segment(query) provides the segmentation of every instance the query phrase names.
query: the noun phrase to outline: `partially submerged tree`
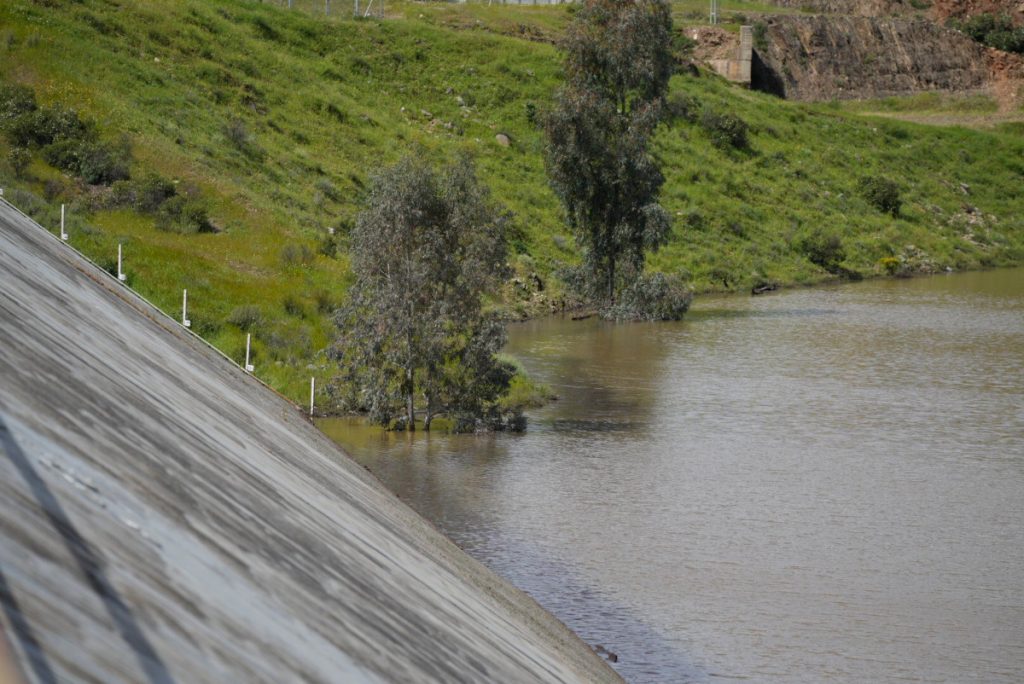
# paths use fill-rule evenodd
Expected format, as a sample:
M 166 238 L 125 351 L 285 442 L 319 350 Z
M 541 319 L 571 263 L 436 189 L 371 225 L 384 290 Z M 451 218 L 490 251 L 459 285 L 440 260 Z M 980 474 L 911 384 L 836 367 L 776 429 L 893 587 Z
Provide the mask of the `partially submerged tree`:
M 648 143 L 660 120 L 674 61 L 670 50 L 672 25 L 669 5 L 663 0 L 587 0 L 570 26 L 564 45 L 566 81 L 544 123 L 548 142 L 546 160 L 550 183 L 565 207 L 569 222 L 584 253 L 584 273 L 590 296 L 612 306 L 619 291 L 642 275 L 646 251 L 656 249 L 667 241 L 670 230 L 670 217 L 657 201 L 664 178 L 648 150 Z
M 428 431 L 435 416 L 448 415 L 461 430 L 479 427 L 501 428 L 510 424 L 498 405 L 498 397 L 507 389 L 515 369 L 494 357 L 505 341 L 505 330 L 495 314 L 485 311 L 482 298 L 499 284 L 506 272 L 506 215 L 491 202 L 487 190 L 477 181 L 472 163 L 465 157 L 438 174 L 421 158 L 410 156 L 376 176 L 366 209 L 359 215 L 351 236 L 352 267 L 356 278 L 348 305 L 336 317 L 340 334 L 333 353 L 341 365 L 354 407 L 366 410 L 375 422 L 414 431 L 417 414 Z M 517 416 L 511 427 L 521 426 Z

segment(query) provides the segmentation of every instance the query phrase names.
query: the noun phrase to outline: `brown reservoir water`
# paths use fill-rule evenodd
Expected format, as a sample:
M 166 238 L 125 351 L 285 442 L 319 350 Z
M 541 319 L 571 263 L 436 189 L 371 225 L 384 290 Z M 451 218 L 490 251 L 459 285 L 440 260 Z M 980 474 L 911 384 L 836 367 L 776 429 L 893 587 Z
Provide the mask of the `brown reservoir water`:
M 533 413 L 527 435 L 462 436 L 385 434 L 350 421 L 325 421 L 320 425 L 410 504 L 472 554 L 536 598 L 591 644 L 601 644 L 620 655 L 617 670 L 634 682 L 697 682 L 742 679 L 758 682 L 1024 682 L 1024 270 L 1017 269 L 784 292 L 775 296 L 700 298 L 687 320 L 677 324 L 612 324 L 549 319 L 513 326 L 508 351 L 560 394 L 560 401 Z

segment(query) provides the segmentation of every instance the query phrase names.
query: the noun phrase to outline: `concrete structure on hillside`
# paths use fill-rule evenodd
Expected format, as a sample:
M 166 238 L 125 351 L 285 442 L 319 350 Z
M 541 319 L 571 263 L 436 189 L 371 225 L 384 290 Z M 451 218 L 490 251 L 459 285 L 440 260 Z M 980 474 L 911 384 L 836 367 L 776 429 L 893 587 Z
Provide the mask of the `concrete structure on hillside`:
M 19 670 L 25 682 L 190 684 L 234 682 L 620 682 L 620 678 L 591 649 L 531 599 L 466 555 L 388 491 L 319 432 L 299 409 L 0 199 L 0 680 Z
M 740 39 L 736 57 L 732 59 L 715 59 L 709 60 L 710 66 L 719 74 L 731 81 L 741 83 L 749 86 L 751 82 L 751 69 L 753 54 L 753 31 L 751 26 L 742 26 L 740 30 Z

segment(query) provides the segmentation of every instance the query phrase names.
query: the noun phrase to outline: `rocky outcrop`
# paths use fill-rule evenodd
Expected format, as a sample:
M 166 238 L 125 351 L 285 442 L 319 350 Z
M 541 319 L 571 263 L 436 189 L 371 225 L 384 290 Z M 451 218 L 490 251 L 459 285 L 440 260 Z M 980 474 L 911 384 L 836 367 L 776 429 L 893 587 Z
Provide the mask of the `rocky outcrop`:
M 908 0 L 769 0 L 773 5 L 821 14 L 835 14 L 876 17 L 897 15 L 914 9 Z
M 837 14 L 857 16 L 882 17 L 903 16 L 920 13 L 923 9 L 927 9 L 927 14 L 942 23 L 949 18 L 964 18 L 984 13 L 1007 14 L 1019 22 L 1024 22 L 1024 0 L 933 0 L 929 3 L 913 3 L 909 0 L 769 0 L 773 5 L 820 14 Z
M 756 32 L 752 87 L 799 100 L 864 99 L 931 91 L 970 92 L 986 89 L 991 79 L 986 49 L 962 34 L 925 20 L 901 19 L 884 20 L 851 16 L 776 16 L 766 20 Z
M 960 19 L 986 13 L 1008 15 L 1018 24 L 1024 23 L 1024 1 L 1020 0 L 934 0 L 932 4 L 932 13 L 935 18 L 942 21 L 952 17 Z

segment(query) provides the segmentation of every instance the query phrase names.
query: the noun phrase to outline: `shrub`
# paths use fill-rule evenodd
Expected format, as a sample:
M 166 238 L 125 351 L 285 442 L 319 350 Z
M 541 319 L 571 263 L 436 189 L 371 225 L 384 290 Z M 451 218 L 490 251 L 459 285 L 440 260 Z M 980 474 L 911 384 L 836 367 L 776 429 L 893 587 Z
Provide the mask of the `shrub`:
M 292 294 L 287 294 L 282 301 L 282 305 L 285 312 L 289 315 L 299 317 L 303 317 L 305 314 L 305 309 L 300 299 Z
M 796 240 L 796 247 L 813 263 L 823 268 L 830 273 L 841 273 L 842 269 L 839 264 L 845 259 L 846 255 L 842 240 L 837 234 L 819 229 Z
M 176 195 L 176 188 L 172 182 L 152 172 L 142 178 L 135 180 L 124 180 L 114 183 L 112 187 L 112 197 L 115 205 L 131 208 L 141 213 L 153 214 L 157 212 L 164 203 Z
M 2 84 L 0 88 L 0 126 L 6 127 L 6 123 L 16 118 L 35 111 L 37 106 L 33 90 L 26 86 L 15 84 Z
M 305 245 L 289 244 L 284 247 L 280 254 L 280 259 L 283 265 L 290 267 L 292 266 L 307 265 L 313 261 L 314 255 L 311 249 Z
M 903 264 L 899 258 L 894 256 L 888 256 L 879 260 L 879 266 L 889 275 L 897 275 L 901 270 Z
M 262 321 L 262 315 L 260 310 L 257 306 L 249 305 L 245 305 L 234 308 L 229 315 L 226 322 L 235 326 L 244 331 L 250 331 L 257 327 Z
M 130 147 L 125 143 L 84 142 L 79 145 L 77 169 L 69 169 L 88 183 L 108 185 L 116 181 L 128 179 L 130 175 L 129 169 L 130 159 Z
M 865 199 L 880 211 L 890 213 L 896 218 L 899 214 L 902 204 L 899 187 L 894 181 L 880 176 L 863 177 L 860 182 L 860 190 Z
M 767 34 L 767 25 L 762 21 L 757 21 L 753 26 L 752 32 L 753 44 L 756 49 L 760 52 L 767 52 L 769 45 Z
M 314 300 L 318 313 L 323 314 L 327 314 L 332 312 L 338 307 L 329 293 L 324 290 L 316 290 L 313 295 Z
M 50 178 L 45 181 L 43 187 L 43 196 L 49 201 L 53 201 L 65 192 L 66 188 L 64 181 L 60 178 Z
M 671 93 L 667 99 L 667 111 L 670 118 L 674 120 L 681 120 L 696 124 L 701 110 L 701 103 L 697 97 L 681 91 L 676 91 Z
M 320 254 L 329 258 L 334 258 L 337 256 L 339 246 L 337 236 L 329 234 L 325 234 L 320 239 L 317 246 L 317 252 Z
M 713 144 L 721 149 L 733 148 L 738 149 L 746 149 L 749 144 L 747 123 L 737 116 L 727 113 L 721 113 L 709 108 L 705 108 L 700 119 L 701 126 L 708 134 Z
M 976 15 L 963 22 L 953 22 L 953 25 L 976 41 L 991 47 L 1010 52 L 1024 53 L 1024 27 L 1014 27 L 1012 19 L 1006 14 L 999 15 L 986 13 Z
M 699 209 L 691 208 L 684 212 L 683 221 L 687 227 L 696 230 L 701 230 L 705 228 L 707 222 L 704 214 Z
M 36 109 L 22 113 L 8 120 L 4 126 L 15 145 L 27 147 L 32 146 L 46 146 L 58 141 L 71 140 L 95 140 L 95 130 L 93 126 L 80 119 L 76 111 L 59 105 L 54 107 Z
M 692 300 L 692 293 L 679 278 L 666 276 L 661 273 L 641 274 L 630 286 L 623 289 L 616 302 L 601 312 L 603 318 L 620 321 L 631 320 L 664 321 L 681 319 L 688 309 Z
M 192 234 L 213 231 L 213 226 L 210 224 L 205 206 L 197 200 L 181 195 L 176 195 L 164 201 L 157 212 L 156 227 L 161 230 L 184 234 Z
M 245 125 L 244 121 L 238 118 L 233 118 L 223 127 L 223 132 L 228 141 L 243 154 L 248 157 L 259 160 L 265 156 L 264 150 L 257 144 Z
M 328 178 L 319 178 L 315 184 L 316 190 L 324 197 L 333 201 L 338 202 L 342 200 L 342 194 L 334 184 Z
M 536 105 L 532 102 L 528 102 L 524 105 L 525 115 L 528 123 L 532 126 L 538 125 L 538 113 Z
M 31 162 L 31 153 L 26 149 L 22 147 L 13 147 L 8 154 L 8 161 L 16 177 L 20 178 L 24 178 L 28 167 Z
M 689 36 L 682 32 L 674 32 L 671 42 L 671 48 L 673 55 L 677 62 L 683 62 L 689 60 L 692 56 L 694 50 L 699 43 Z

